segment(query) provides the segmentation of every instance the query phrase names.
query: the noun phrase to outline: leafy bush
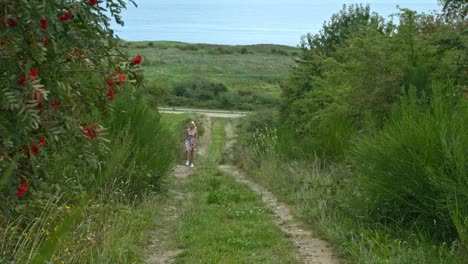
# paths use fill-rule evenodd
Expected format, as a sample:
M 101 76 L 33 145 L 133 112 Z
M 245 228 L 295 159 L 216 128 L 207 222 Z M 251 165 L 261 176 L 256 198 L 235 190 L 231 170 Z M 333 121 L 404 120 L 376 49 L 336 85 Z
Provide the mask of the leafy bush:
M 426 100 L 418 100 L 414 86 L 405 95 L 401 103 L 394 108 L 383 129 L 373 137 L 365 137 L 357 141 L 351 153 L 351 159 L 357 171 L 360 186 L 362 186 L 370 210 L 377 220 L 385 221 L 389 219 L 428 230 L 436 237 L 453 239 L 456 235 L 466 243 L 466 228 L 459 228 L 468 220 L 468 177 L 466 173 L 468 166 L 468 135 L 467 131 L 468 105 L 461 95 L 447 85 L 435 84 L 432 88 L 431 98 L 422 97 Z
M 2 43 L 0 67 L 3 71 L 0 77 L 0 101 L 2 107 L 0 111 L 0 172 L 10 172 L 4 175 L 4 179 L 9 179 L 9 187 L 19 184 L 22 190 L 17 196 L 22 196 L 30 184 L 29 179 L 35 175 L 37 171 L 32 164 L 41 164 L 51 150 L 59 152 L 64 150 L 53 147 L 56 142 L 68 139 L 76 145 L 97 145 L 105 140 L 105 128 L 112 114 L 113 100 L 123 94 L 130 94 L 131 87 L 139 89 L 142 79 L 140 64 L 142 58 L 138 56 L 131 60 L 120 48 L 121 42 L 114 38 L 112 32 L 108 27 L 109 19 L 113 18 L 122 25 L 119 14 L 125 4 L 121 1 L 108 1 L 104 3 L 75 1 L 48 1 L 40 5 L 32 5 L 27 1 L 2 1 L 0 5 L 6 16 L 4 20 L 10 22 L 0 31 L 0 38 Z M 111 18 L 96 10 L 106 8 Z M 0 194 L 3 201 L 4 195 Z
M 242 49 L 238 52 L 242 54 L 248 54 L 252 52 L 248 52 L 250 51 L 245 47 L 241 48 Z
M 208 50 L 208 54 L 213 55 L 227 55 L 232 54 L 235 52 L 232 50 L 227 49 L 220 47 L 216 47 L 218 48 L 210 49 Z
M 178 44 L 177 49 L 184 51 L 198 51 L 198 49 L 197 45 L 191 44 L 187 44 L 189 45 L 179 45 Z
M 213 82 L 202 80 L 195 80 L 191 82 L 186 82 L 178 83 L 173 86 L 173 94 L 180 97 L 195 98 L 202 100 L 208 100 L 213 99 L 223 93 L 227 93 L 228 89 L 223 83 Z
M 287 51 L 282 49 L 272 48 L 271 51 L 272 54 L 277 54 L 287 56 L 290 54 Z
M 142 58 L 139 54 L 131 60 L 121 48 L 122 42 L 115 39 L 109 25 L 112 18 L 121 25 L 120 12 L 126 6 L 122 0 L 94 1 L 44 1 L 37 5 L 27 1 L 1 1 L 0 6 L 5 15 L 0 33 L 0 68 L 4 70 L 0 76 L 0 186 L 0 263 L 50 263 L 59 261 L 53 254 L 57 252 L 67 261 L 80 263 L 92 261 L 89 250 L 96 245 L 100 246 L 110 230 L 114 237 L 119 229 L 107 228 L 123 218 L 130 225 L 132 217 L 123 217 L 125 213 L 132 210 L 132 203 L 149 189 L 153 190 L 161 188 L 161 178 L 168 170 L 174 158 L 173 137 L 161 124 L 157 112 L 150 111 L 145 102 L 133 96 L 141 91 L 142 77 L 140 65 Z M 127 255 L 129 262 L 136 262 L 134 253 L 113 248 L 108 261 L 126 261 L 117 254 Z M 69 252 L 67 246 L 74 247 L 76 255 Z M 117 221 L 105 221 L 114 215 Z M 130 233 L 134 234 L 134 229 L 126 229 Z

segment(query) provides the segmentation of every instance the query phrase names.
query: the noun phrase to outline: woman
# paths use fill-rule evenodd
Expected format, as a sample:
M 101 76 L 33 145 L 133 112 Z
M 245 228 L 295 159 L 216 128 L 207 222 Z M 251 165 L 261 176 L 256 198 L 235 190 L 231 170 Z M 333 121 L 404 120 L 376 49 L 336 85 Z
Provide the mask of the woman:
M 197 132 L 197 128 L 194 121 L 190 121 L 190 124 L 188 129 L 187 130 L 187 136 L 185 141 L 186 153 L 186 166 L 189 166 L 193 168 L 194 166 L 194 155 L 196 144 Z M 189 151 L 191 155 L 191 162 L 190 164 L 189 155 Z

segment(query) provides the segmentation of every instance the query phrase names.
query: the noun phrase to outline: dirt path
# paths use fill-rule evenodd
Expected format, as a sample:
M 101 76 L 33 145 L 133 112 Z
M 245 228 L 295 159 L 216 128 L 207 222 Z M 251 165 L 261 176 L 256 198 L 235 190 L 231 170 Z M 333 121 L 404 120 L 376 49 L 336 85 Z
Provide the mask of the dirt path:
M 182 108 L 159 108 L 159 112 L 164 113 L 178 114 L 195 113 L 207 116 L 208 117 L 212 117 L 231 118 L 236 118 L 243 117 L 248 113 L 246 112 L 233 111 L 211 110 L 192 109 Z
M 340 263 L 338 259 L 334 256 L 330 246 L 327 242 L 314 238 L 311 232 L 304 228 L 304 223 L 294 217 L 289 208 L 286 204 L 279 202 L 273 194 L 261 186 L 247 179 L 243 173 L 238 169 L 229 165 L 221 165 L 217 167 L 222 171 L 231 175 L 240 183 L 245 184 L 250 187 L 253 191 L 261 195 L 263 203 L 273 211 L 276 216 L 274 222 L 282 231 L 286 233 L 297 249 L 298 255 L 296 259 L 302 263 L 316 263 L 329 264 Z M 183 249 L 178 249 L 175 243 L 175 236 L 183 214 L 191 207 L 191 193 L 187 186 L 188 181 L 187 177 L 195 171 L 187 166 L 177 165 L 174 170 L 172 182 L 169 186 L 169 200 L 163 205 L 159 214 L 155 217 L 155 221 L 159 226 L 151 237 L 155 237 L 148 248 L 149 254 L 146 263 L 174 263 L 177 255 L 183 252 Z M 202 155 L 206 155 L 206 149 L 211 143 L 211 123 L 211 119 L 208 117 L 205 123 L 205 133 L 203 138 L 200 138 L 200 143 L 204 142 L 203 147 L 196 151 Z M 233 134 L 234 128 L 232 123 L 228 122 L 225 128 L 225 149 L 233 144 L 235 135 Z
M 158 222 L 158 227 L 152 235 L 153 239 L 151 244 L 148 248 L 149 256 L 146 261 L 146 263 L 154 264 L 173 263 L 177 255 L 183 252 L 183 249 L 178 249 L 175 243 L 174 233 L 177 231 L 178 221 L 186 210 L 187 211 L 190 205 L 191 197 L 190 192 L 183 192 L 181 187 L 187 183 L 187 177 L 194 171 L 187 166 L 177 165 L 174 170 L 173 175 L 173 182 L 170 184 L 168 192 L 169 197 L 165 204 L 163 204 L 160 212 L 156 217 L 155 222 Z
M 304 224 L 292 215 L 288 206 L 278 201 L 273 194 L 261 186 L 247 179 L 239 169 L 229 165 L 221 165 L 217 167 L 224 172 L 233 175 L 236 180 L 240 183 L 248 185 L 253 191 L 261 195 L 263 201 L 274 213 L 276 217 L 275 224 L 279 226 L 283 232 L 287 234 L 297 249 L 298 254 L 297 259 L 306 264 L 313 263 L 331 264 L 336 263 L 340 263 L 338 259 L 334 256 L 330 246 L 326 241 L 314 238 L 311 232 L 303 228 Z
M 197 169 L 182 165 L 176 165 L 169 181 L 168 190 L 168 198 L 163 204 L 159 214 L 154 217 L 158 227 L 152 234 L 153 239 L 147 250 L 147 258 L 145 262 L 149 264 L 159 264 L 174 263 L 177 256 L 184 251 L 178 248 L 175 241 L 175 237 L 183 215 L 191 207 L 192 197 L 191 193 L 188 187 L 188 176 L 194 173 Z M 201 147 L 197 149 L 197 155 L 206 157 L 207 149 L 211 143 L 211 119 L 203 116 L 204 135 L 199 138 Z

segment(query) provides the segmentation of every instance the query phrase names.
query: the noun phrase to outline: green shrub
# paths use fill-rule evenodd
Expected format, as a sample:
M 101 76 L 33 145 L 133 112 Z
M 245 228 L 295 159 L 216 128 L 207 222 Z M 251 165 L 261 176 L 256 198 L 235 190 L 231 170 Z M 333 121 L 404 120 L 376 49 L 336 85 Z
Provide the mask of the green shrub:
M 287 56 L 290 54 L 285 50 L 277 48 L 272 48 L 271 51 L 272 54 L 277 54 Z
M 168 173 L 174 162 L 177 149 L 174 148 L 175 142 L 175 138 L 167 128 L 163 127 L 161 122 L 159 113 L 149 108 L 142 98 L 126 98 L 126 100 L 117 100 L 117 106 L 120 111 L 116 111 L 111 126 L 111 131 L 116 134 L 124 132 L 129 134 L 130 139 L 129 143 L 132 147 L 129 154 L 130 156 L 128 166 L 134 170 L 131 175 L 132 181 L 132 188 L 134 193 L 141 193 L 142 190 L 149 189 L 159 189 L 161 186 L 161 178 Z
M 210 49 L 209 48 L 208 54 L 213 55 L 227 55 L 232 54 L 235 52 L 232 50 L 220 47 L 216 47 L 218 48 Z
M 416 226 L 439 238 L 452 239 L 457 236 L 466 243 L 466 228 L 460 227 L 468 220 L 468 177 L 467 173 L 468 163 L 468 104 L 459 93 L 455 93 L 450 87 L 437 84 L 432 86 L 432 96 L 426 100 L 418 100 L 415 88 L 411 88 L 400 103 L 393 110 L 382 131 L 371 137 L 365 137 L 355 142 L 355 148 L 351 153 L 351 159 L 357 171 L 359 182 L 358 186 L 362 186 L 371 215 L 381 221 L 396 221 L 408 226 Z
M 248 49 L 245 47 L 243 47 L 239 52 L 242 54 L 249 54 L 250 53 Z
M 184 51 L 198 51 L 198 47 L 196 45 L 192 44 L 188 44 L 186 45 L 179 45 L 178 44 L 177 49 Z

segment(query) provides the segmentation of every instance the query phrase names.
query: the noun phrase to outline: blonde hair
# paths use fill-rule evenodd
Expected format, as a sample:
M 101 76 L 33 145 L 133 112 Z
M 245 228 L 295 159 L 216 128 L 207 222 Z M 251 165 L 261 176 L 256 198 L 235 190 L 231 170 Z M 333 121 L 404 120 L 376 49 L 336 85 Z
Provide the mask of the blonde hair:
M 189 129 L 191 129 L 190 126 L 191 125 L 193 124 L 194 128 L 192 129 L 197 130 L 197 127 L 194 121 L 193 120 L 189 122 Z

